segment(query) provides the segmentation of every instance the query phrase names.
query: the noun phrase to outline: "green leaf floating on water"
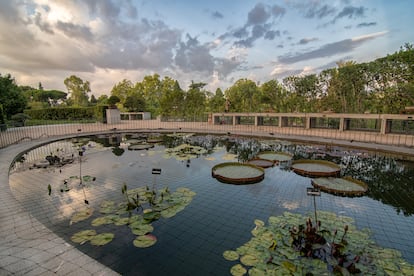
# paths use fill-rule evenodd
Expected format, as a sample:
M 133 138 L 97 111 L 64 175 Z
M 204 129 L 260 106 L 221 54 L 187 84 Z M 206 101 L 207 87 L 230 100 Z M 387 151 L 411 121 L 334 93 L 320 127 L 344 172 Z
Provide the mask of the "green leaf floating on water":
M 223 252 L 223 256 L 226 260 L 230 261 L 234 261 L 239 259 L 239 254 L 235 251 L 229 250 L 227 250 Z
M 114 234 L 112 233 L 102 233 L 97 235 L 96 235 L 91 238 L 90 242 L 92 245 L 101 246 L 106 244 L 112 241 L 114 237 Z
M 92 226 L 99 226 L 101 225 L 114 223 L 114 221 L 119 217 L 115 215 L 106 215 L 108 216 L 99 217 L 93 220 L 91 223 Z
M 71 238 L 72 241 L 76 243 L 82 244 L 90 240 L 97 234 L 95 230 L 84 230 L 74 234 Z
M 100 213 L 107 214 L 114 212 L 115 208 L 115 202 L 113 201 L 104 200 L 100 205 Z
M 151 224 L 144 224 L 141 222 L 138 221 L 131 224 L 130 225 L 130 226 L 132 233 L 139 236 L 147 234 L 153 231 L 154 228 L 153 227 Z
M 245 255 L 240 258 L 241 263 L 247 266 L 252 266 L 256 265 L 259 261 L 257 257 L 253 255 Z
M 73 215 L 71 219 L 70 224 L 85 220 L 89 218 L 93 213 L 93 209 L 91 208 L 86 208 L 79 211 L 74 214 Z
M 242 266 L 243 265 L 238 264 L 234 265 L 231 269 L 231 271 L 230 271 L 233 276 L 241 276 L 246 274 L 247 272 L 247 270 Z
M 249 275 L 304 275 L 308 273 L 319 275 L 332 273 L 331 268 L 338 265 L 337 269 L 346 274 L 357 273 L 361 275 L 414 275 L 414 265 L 408 263 L 401 256 L 401 252 L 393 249 L 378 247 L 370 237 L 369 231 L 356 229 L 352 218 L 337 215 L 330 212 L 318 211 L 318 218 L 321 222 L 321 227 L 310 235 L 305 232 L 307 220 L 313 215 L 304 216 L 287 212 L 280 216 L 271 216 L 268 220 L 268 225 L 263 224 L 259 219 L 254 221 L 251 240 L 235 249 L 236 253 L 240 256 L 239 263 L 231 268 L 232 275 L 243 275 L 244 266 L 249 266 Z M 236 255 L 231 259 L 233 250 L 228 250 L 222 255 L 226 260 L 237 261 Z M 324 238 L 324 242 L 310 241 L 311 238 L 318 235 Z M 344 258 L 347 267 L 340 266 L 338 258 Z M 294 244 L 295 237 L 302 237 L 306 240 Z M 310 253 L 316 258 L 306 257 L 305 253 Z M 331 251 L 333 247 L 337 248 L 335 254 Z M 337 228 L 337 236 L 332 235 Z M 345 237 L 346 243 L 340 241 Z M 304 247 L 305 243 L 311 247 Z M 353 267 L 348 265 L 354 263 Z M 357 261 L 353 258 L 357 256 Z
M 145 235 L 139 236 L 133 241 L 134 246 L 141 248 L 144 248 L 149 247 L 153 245 L 157 242 L 156 236 L 149 234 Z

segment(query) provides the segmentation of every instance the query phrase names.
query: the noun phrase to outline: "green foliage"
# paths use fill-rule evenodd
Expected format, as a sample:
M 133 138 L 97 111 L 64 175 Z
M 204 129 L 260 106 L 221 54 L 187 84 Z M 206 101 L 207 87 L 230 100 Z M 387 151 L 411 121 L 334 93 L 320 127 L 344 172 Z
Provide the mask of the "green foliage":
M 91 119 L 95 119 L 97 114 L 101 114 L 102 111 L 97 111 L 96 107 L 60 107 L 58 108 L 51 108 L 41 109 L 25 110 L 24 112 L 33 119 L 38 120 L 78 120 Z M 102 107 L 98 107 L 101 109 Z
M 113 95 L 108 98 L 108 103 L 110 106 L 114 106 L 121 101 L 119 97 L 115 95 Z
M 64 83 L 67 88 L 67 89 L 70 94 L 70 99 L 72 104 L 76 106 L 86 106 L 88 103 L 88 95 L 87 93 L 91 92 L 89 81 L 85 81 L 85 82 L 80 78 L 74 75 L 72 75 L 64 80 Z
M 24 96 L 21 89 L 16 85 L 14 78 L 12 78 L 10 74 L 3 76 L 0 73 L 0 104 L 2 104 L 4 113 L 9 120 L 12 115 L 23 112 L 27 104 L 27 100 Z
M 0 102 L 0 124 L 5 124 L 5 117 L 3 109 L 3 106 Z

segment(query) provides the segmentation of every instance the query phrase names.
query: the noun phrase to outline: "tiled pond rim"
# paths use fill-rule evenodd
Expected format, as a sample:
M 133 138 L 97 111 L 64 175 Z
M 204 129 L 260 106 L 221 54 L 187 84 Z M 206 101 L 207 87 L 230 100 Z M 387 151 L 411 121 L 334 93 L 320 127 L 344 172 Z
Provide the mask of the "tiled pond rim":
M 20 153 L 45 143 L 51 142 L 65 137 L 57 136 L 53 138 L 46 138 L 30 141 L 25 141 L 0 149 L 0 185 L 1 189 L 0 200 L 0 275 L 95 275 L 116 275 L 118 274 L 78 250 L 59 237 L 28 213 L 24 208 L 13 196 L 10 190 L 8 176 L 9 178 L 9 168 L 15 157 Z M 403 148 L 388 146 L 381 146 L 383 150 L 399 154 L 414 156 L 414 149 L 410 148 Z M 378 145 L 349 142 L 349 146 L 353 146 L 375 150 L 378 150 Z M 246 132 L 240 132 L 239 135 L 252 135 L 252 133 Z M 322 138 L 318 141 L 324 143 Z

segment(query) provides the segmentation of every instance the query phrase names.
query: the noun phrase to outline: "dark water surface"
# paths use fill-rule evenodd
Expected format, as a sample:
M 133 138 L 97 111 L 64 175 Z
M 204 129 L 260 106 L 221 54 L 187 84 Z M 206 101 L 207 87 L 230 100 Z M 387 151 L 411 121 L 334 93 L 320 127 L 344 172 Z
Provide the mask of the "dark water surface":
M 239 159 L 247 159 L 260 150 L 282 150 L 294 154 L 294 158 L 316 158 L 334 161 L 342 166 L 342 173 L 365 181 L 370 187 L 369 193 L 362 197 L 342 197 L 324 193 L 315 200 L 318 209 L 354 218 L 357 228 L 369 228 L 372 232 L 372 237 L 380 246 L 398 249 L 409 263 L 414 264 L 414 199 L 414 169 L 411 163 L 405 164 L 383 156 L 360 151 L 307 145 L 296 145 L 278 141 L 264 145 L 253 139 L 240 137 L 223 140 L 209 137 L 189 138 L 186 142 L 201 145 L 209 149 L 217 145 L 222 147 L 188 162 L 165 157 L 165 147 L 176 146 L 184 141 L 170 138 L 148 150 L 138 151 L 128 150 L 125 136 L 112 138 L 101 137 L 93 142 L 82 141 L 85 149 L 81 165 L 77 156 L 79 146 L 73 146 L 73 140 L 59 141 L 28 152 L 14 167 L 10 176 L 10 184 L 13 194 L 32 215 L 80 250 L 116 271 L 124 275 L 229 275 L 234 262 L 226 261 L 221 254 L 226 250 L 233 250 L 250 240 L 255 218 L 266 222 L 269 216 L 277 216 L 286 211 L 303 214 L 313 214 L 313 198 L 306 195 L 306 188 L 311 186 L 311 180 L 279 167 L 268 168 L 265 172 L 265 179 L 260 183 L 249 185 L 238 185 L 224 184 L 211 177 L 211 168 L 216 164 L 229 161 L 229 152 L 239 155 Z M 197 194 L 187 207 L 172 218 L 162 218 L 152 223 L 157 242 L 154 246 L 147 248 L 138 248 L 133 245 L 134 237 L 128 226 L 107 225 L 95 227 L 90 226 L 91 220 L 98 216 L 99 204 L 104 200 L 122 201 L 121 189 L 124 183 L 131 189 L 155 184 L 157 188 L 168 187 L 172 192 L 180 187 L 187 187 Z M 71 243 L 70 238 L 74 233 L 87 229 L 94 229 L 99 233 L 108 232 L 115 233 L 115 240 L 104 246 L 98 247 L 86 243 L 82 245 Z M 75 161 L 62 167 L 55 167 L 30 169 L 36 161 L 56 152 L 56 148 L 60 148 L 59 154 L 74 154 Z M 88 184 L 84 191 L 79 185 L 72 185 L 69 192 L 60 192 L 64 179 L 78 174 L 96 176 L 96 181 Z M 74 212 L 85 206 L 85 198 L 96 213 L 90 219 L 70 225 L 69 221 Z M 156 176 L 151 174 L 152 168 L 162 168 L 162 174 Z M 50 183 L 52 190 L 49 197 L 47 187 Z

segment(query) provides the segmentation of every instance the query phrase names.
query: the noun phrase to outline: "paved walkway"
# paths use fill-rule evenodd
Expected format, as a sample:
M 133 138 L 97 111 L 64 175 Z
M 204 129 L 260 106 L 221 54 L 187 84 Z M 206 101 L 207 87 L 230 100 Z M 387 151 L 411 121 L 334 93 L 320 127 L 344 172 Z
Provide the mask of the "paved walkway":
M 6 139 L 15 139 L 14 144 L 0 149 L 0 275 L 116 275 L 118 274 L 78 250 L 47 228 L 27 212 L 21 204 L 14 198 L 9 186 L 9 168 L 14 159 L 19 153 L 39 145 L 70 134 L 76 134 L 80 132 L 96 133 L 104 131 L 116 131 L 138 129 L 145 131 L 152 129 L 156 131 L 183 131 L 211 133 L 224 133 L 231 132 L 232 134 L 262 136 L 284 139 L 312 141 L 327 144 L 338 144 L 388 152 L 399 155 L 403 158 L 414 158 L 414 149 L 410 148 L 381 145 L 370 143 L 361 143 L 352 141 L 336 140 L 285 134 L 270 133 L 268 129 L 259 129 L 248 126 L 239 127 L 229 126 L 215 126 L 209 129 L 205 123 L 170 123 L 166 125 L 155 125 L 144 122 L 139 127 L 122 124 L 114 126 L 93 124 L 93 125 L 50 126 L 38 128 L 29 128 L 18 130 L 24 133 L 25 140 L 9 131 L 0 136 L 4 143 Z

